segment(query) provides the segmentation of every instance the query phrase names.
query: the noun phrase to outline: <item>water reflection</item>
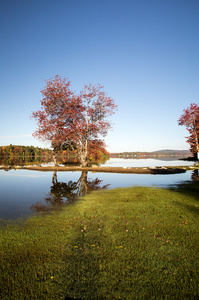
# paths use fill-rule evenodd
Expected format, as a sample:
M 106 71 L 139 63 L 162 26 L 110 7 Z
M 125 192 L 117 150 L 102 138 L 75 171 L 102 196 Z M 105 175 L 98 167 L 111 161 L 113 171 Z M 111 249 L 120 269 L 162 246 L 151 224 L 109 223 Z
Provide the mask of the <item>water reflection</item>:
M 191 210 L 196 213 L 199 214 L 198 202 L 199 200 L 199 174 L 198 170 L 194 170 L 191 174 L 191 180 L 182 181 L 175 185 L 173 184 L 171 184 L 168 188 L 184 195 L 186 194 L 193 197 L 194 201 L 196 201 L 194 205 L 189 204 L 189 205 L 185 207 L 190 210 Z M 184 204 L 180 202 L 181 203 L 177 203 L 181 206 L 186 205 Z
M 50 156 L 49 157 L 41 156 L 34 158 L 36 157 L 28 156 L 0 156 L 0 165 L 7 166 L 19 166 L 30 165 L 39 164 L 48 163 L 52 160 Z
M 46 195 L 45 199 L 45 203 L 39 202 L 36 203 L 31 206 L 31 210 L 36 212 L 43 211 L 47 211 L 57 209 L 61 206 L 65 204 L 73 203 L 77 198 L 78 197 L 83 196 L 92 191 L 106 188 L 110 185 L 108 184 L 107 184 L 103 186 L 102 183 L 103 180 L 101 180 L 98 178 L 91 180 L 88 179 L 88 172 L 84 171 L 82 172 L 80 177 L 77 181 L 73 181 L 71 180 L 66 183 L 64 182 L 59 182 L 58 180 L 57 173 L 55 170 L 53 173 L 52 180 L 52 184 L 50 188 L 50 192 Z
M 193 171 L 192 174 L 191 179 L 197 181 L 199 181 L 199 170 L 197 169 Z
M 44 172 L 25 170 L 10 170 L 7 172 L 3 170 L 0 170 L 0 219 L 16 219 L 21 217 L 23 218 L 35 212 L 42 211 L 47 211 L 58 208 L 64 205 L 74 202 L 78 196 L 82 196 L 91 191 L 102 189 L 107 187 L 110 188 L 140 186 L 154 186 L 162 188 L 174 188 L 175 190 L 182 185 L 184 190 L 184 184 L 186 185 L 186 189 L 193 190 L 193 183 L 195 183 L 194 188 L 198 192 L 199 175 L 198 170 L 194 171 L 187 171 L 186 173 L 165 175 L 135 174 L 103 173 L 86 172 L 82 173 L 78 171 L 76 172 L 61 172 L 55 173 L 46 171 Z
M 161 159 L 148 158 L 144 159 L 136 159 L 114 158 L 110 158 L 105 164 L 104 166 L 117 167 L 151 167 L 170 166 L 190 166 L 196 163 L 193 161 L 180 160 L 176 158 L 177 159 L 165 159 L 161 158 Z

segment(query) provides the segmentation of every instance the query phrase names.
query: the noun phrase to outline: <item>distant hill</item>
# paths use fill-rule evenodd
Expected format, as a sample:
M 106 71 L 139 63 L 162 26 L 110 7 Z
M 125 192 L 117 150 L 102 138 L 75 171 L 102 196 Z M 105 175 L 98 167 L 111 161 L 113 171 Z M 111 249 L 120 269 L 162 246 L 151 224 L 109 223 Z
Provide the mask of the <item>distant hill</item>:
M 190 154 L 192 153 L 188 150 L 179 150 L 167 149 L 163 149 L 165 150 L 161 150 L 150 152 L 153 153 L 173 153 L 186 154 Z
M 160 158 L 164 157 L 171 158 L 176 158 L 174 157 L 183 158 L 191 157 L 194 155 L 188 150 L 179 150 L 167 149 L 163 149 L 165 150 L 161 150 L 150 152 L 130 152 L 114 153 L 110 153 L 110 157 L 121 158 Z

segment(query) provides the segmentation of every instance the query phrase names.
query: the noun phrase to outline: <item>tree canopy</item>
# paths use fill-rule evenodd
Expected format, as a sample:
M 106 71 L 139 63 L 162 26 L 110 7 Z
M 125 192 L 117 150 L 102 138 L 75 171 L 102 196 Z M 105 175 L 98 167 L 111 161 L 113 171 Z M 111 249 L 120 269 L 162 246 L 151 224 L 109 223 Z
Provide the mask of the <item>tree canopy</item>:
M 77 151 L 78 157 L 83 167 L 87 165 L 90 153 L 91 154 L 96 156 L 99 149 L 104 150 L 105 146 L 103 138 L 107 135 L 108 131 L 111 127 L 108 117 L 115 113 L 116 106 L 113 99 L 107 96 L 103 90 L 103 86 L 90 84 L 84 86 L 83 90 L 77 95 L 71 90 L 70 81 L 57 75 L 54 77 L 46 81 L 46 85 L 41 92 L 43 96 L 41 103 L 41 109 L 32 113 L 32 117 L 36 119 L 37 123 L 37 129 L 33 135 L 40 140 L 50 142 L 54 150 L 55 163 L 56 165 L 56 150 L 62 148 L 69 148 Z
M 179 125 L 184 125 L 188 131 L 189 132 L 189 136 L 187 137 L 187 141 L 190 145 L 190 151 L 195 154 L 197 153 L 197 159 L 199 159 L 199 105 L 194 103 L 193 103 L 186 109 L 184 109 L 184 112 L 179 119 L 178 122 Z

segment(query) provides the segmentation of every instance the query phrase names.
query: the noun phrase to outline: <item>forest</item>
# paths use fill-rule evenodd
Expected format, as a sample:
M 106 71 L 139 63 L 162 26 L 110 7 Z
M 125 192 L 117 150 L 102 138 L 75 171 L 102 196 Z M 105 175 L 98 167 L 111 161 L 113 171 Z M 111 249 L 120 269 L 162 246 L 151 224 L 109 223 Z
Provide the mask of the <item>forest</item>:
M 31 146 L 26 146 L 14 145 L 10 144 L 9 146 L 0 146 L 0 156 L 20 156 L 25 157 L 23 156 L 29 157 L 46 156 L 50 156 L 52 151 L 51 150 L 46 148 L 42 148 Z
M 35 164 L 52 162 L 53 158 L 53 150 L 48 148 L 43 148 L 31 146 L 27 146 L 15 145 L 10 144 L 9 146 L 0 146 L 0 165 L 16 165 L 29 164 L 33 163 Z M 78 159 L 77 152 L 76 150 L 72 150 L 66 149 L 67 150 L 57 149 L 58 163 L 61 164 L 78 164 L 80 163 Z M 99 150 L 98 152 L 92 153 L 90 154 L 89 161 L 90 164 L 97 164 L 105 162 L 110 156 L 109 152 L 104 149 L 104 151 Z

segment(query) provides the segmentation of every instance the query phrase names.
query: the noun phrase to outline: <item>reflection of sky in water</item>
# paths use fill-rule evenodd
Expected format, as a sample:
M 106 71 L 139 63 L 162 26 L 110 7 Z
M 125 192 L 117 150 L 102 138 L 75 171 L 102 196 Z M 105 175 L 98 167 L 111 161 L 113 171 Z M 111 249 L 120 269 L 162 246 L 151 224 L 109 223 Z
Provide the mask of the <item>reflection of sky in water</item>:
M 147 159 L 130 159 L 116 158 L 112 158 L 109 160 L 103 165 L 102 166 L 121 167 L 146 167 L 165 166 L 187 166 L 192 165 L 195 163 L 191 161 L 177 160 L 173 160 L 159 159 L 161 160 L 149 158 Z
M 140 174 L 128 174 L 106 173 L 98 173 L 101 180 L 103 180 L 103 183 L 110 184 L 109 188 L 125 187 L 134 186 L 156 186 L 167 187 L 168 185 L 180 183 L 181 181 L 185 181 L 190 180 L 191 176 L 191 172 L 188 172 L 179 174 L 164 175 L 160 175 Z M 89 178 L 94 178 L 92 177 L 97 175 L 95 174 L 89 173 Z
M 49 193 L 52 186 L 52 180 L 53 172 L 43 172 L 23 170 L 11 170 L 7 172 L 3 170 L 0 170 L 0 218 L 17 218 L 22 217 L 27 214 L 31 214 L 33 212 L 29 209 L 35 203 L 44 201 L 45 196 Z M 136 186 L 153 186 L 166 187 L 172 184 L 177 184 L 191 179 L 191 171 L 186 171 L 188 172 L 180 174 L 164 175 L 136 174 L 126 174 L 104 173 L 88 173 L 88 180 L 92 181 L 97 178 L 102 180 L 101 185 L 102 186 L 110 184 L 109 188 Z M 57 172 L 57 181 L 67 183 L 70 181 L 77 182 L 81 176 L 81 172 Z

